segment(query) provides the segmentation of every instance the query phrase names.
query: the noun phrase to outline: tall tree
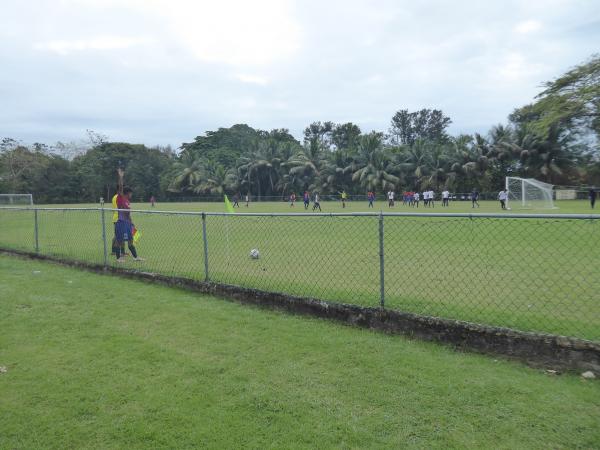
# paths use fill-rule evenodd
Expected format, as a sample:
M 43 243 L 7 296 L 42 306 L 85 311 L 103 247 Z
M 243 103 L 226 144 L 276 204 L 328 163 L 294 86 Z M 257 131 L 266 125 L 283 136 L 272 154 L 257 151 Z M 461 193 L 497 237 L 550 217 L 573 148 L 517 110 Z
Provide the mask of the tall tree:
M 441 110 L 433 109 L 424 109 L 414 112 L 410 112 L 405 109 L 396 112 L 391 121 L 390 133 L 394 142 L 398 144 L 413 145 L 417 139 L 432 141 L 445 142 L 449 139 L 446 130 L 452 122 L 450 118 L 444 115 Z
M 586 62 L 573 68 L 556 79 L 545 83 L 545 89 L 538 95 L 535 103 L 526 106 L 515 110 L 511 116 L 511 121 L 519 123 L 530 122 L 539 135 L 546 135 L 550 132 L 550 128 L 554 128 L 554 132 L 584 134 L 591 132 L 595 133 L 596 137 L 600 139 L 600 55 L 594 55 Z
M 336 148 L 336 150 L 345 150 L 348 154 L 353 154 L 357 151 L 361 134 L 361 131 L 358 125 L 357 125 L 350 122 L 342 124 L 336 124 L 333 129 L 331 135 L 331 142 Z

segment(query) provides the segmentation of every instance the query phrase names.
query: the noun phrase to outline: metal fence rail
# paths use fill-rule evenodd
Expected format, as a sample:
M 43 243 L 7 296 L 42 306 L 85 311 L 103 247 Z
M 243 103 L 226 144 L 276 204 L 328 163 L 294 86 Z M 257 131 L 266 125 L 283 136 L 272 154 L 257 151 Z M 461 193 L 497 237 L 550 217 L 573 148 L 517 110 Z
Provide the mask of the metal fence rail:
M 0 209 L 0 248 L 27 251 L 61 258 L 203 281 L 209 281 L 340 302 L 395 309 L 420 314 L 529 331 L 564 335 L 600 341 L 600 215 L 403 213 L 281 213 L 210 213 L 132 210 L 133 221 L 142 234 L 136 248 L 145 261 L 134 261 L 129 255 L 123 264 L 112 254 L 114 233 L 113 210 L 100 208 L 51 208 L 11 207 Z M 259 259 L 250 258 L 251 249 L 258 249 Z

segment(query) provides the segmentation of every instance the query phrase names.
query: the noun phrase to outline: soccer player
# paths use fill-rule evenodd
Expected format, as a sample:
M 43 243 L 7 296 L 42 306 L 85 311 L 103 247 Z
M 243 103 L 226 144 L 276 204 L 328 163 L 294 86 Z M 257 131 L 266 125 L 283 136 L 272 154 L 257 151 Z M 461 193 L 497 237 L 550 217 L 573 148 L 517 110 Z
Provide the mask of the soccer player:
M 597 196 L 594 187 L 591 187 L 589 191 L 589 196 L 591 208 L 594 209 L 595 205 L 596 198 Z
M 416 191 L 415 191 L 413 195 L 413 208 L 415 205 L 418 209 L 419 205 L 420 197 L 420 193 Z
M 314 212 L 317 207 L 321 213 L 321 210 L 322 212 L 320 205 L 320 198 L 318 193 L 315 193 L 314 196 L 313 205 L 313 209 L 312 209 Z
M 478 204 L 479 194 L 477 190 L 478 189 L 473 189 L 472 193 L 471 194 L 472 208 L 475 208 L 476 205 L 478 209 L 480 205 Z
M 129 249 L 135 261 L 144 261 L 142 258 L 138 257 L 136 249 L 133 243 L 133 233 L 134 225 L 131 220 L 131 213 L 129 212 L 132 193 L 131 188 L 123 186 L 124 176 L 124 169 L 118 168 L 118 192 L 116 201 L 119 211 L 117 211 L 118 217 L 115 227 L 117 244 L 116 251 L 117 262 L 121 263 L 125 261 L 124 256 L 121 251 L 124 247 L 124 242 L 127 241 Z
M 304 196 L 303 194 L 304 209 L 307 210 L 309 206 L 310 202 L 310 195 L 308 191 L 305 191 Z
M 429 191 L 424 190 L 422 194 L 423 198 L 423 203 L 424 207 L 428 207 L 429 205 Z
M 245 206 L 248 207 L 249 207 L 249 203 L 250 199 L 249 193 L 248 192 L 245 196 L 245 202 L 246 202 Z
M 435 194 L 433 190 L 429 190 L 428 192 L 428 196 L 429 202 L 431 207 L 434 208 L 434 204 Z
M 374 203 L 375 197 L 375 196 L 374 192 L 370 191 L 367 194 L 368 203 L 368 207 L 371 208 L 375 207 L 374 206 L 373 201 Z
M 240 196 L 237 192 L 232 199 L 234 200 L 233 207 L 240 207 L 239 204 L 239 198 Z
M 150 198 L 151 207 L 154 208 L 155 206 L 156 200 L 154 195 L 153 194 Z
M 506 210 L 506 207 L 507 193 L 505 190 L 501 190 L 498 195 L 498 198 L 500 202 L 502 211 L 503 210 Z
M 446 187 L 446 189 L 442 192 L 442 206 L 448 207 L 449 205 L 449 198 L 450 194 Z
M 346 206 L 347 194 L 344 189 L 341 193 L 341 195 L 342 207 L 345 208 Z
M 296 199 L 296 196 L 294 192 L 292 192 L 290 196 L 290 207 L 294 207 Z
M 395 194 L 394 191 L 390 190 L 387 194 L 388 200 L 388 207 L 394 207 L 394 198 Z

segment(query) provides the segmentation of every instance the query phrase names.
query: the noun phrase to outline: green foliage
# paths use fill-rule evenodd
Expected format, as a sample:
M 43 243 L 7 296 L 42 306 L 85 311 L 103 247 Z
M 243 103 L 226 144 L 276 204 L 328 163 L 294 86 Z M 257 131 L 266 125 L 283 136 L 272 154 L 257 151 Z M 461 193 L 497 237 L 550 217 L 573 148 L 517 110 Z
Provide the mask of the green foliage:
M 444 115 L 441 110 L 422 109 L 416 112 L 410 112 L 406 109 L 397 111 L 392 118 L 390 131 L 393 138 L 398 144 L 410 145 L 414 144 L 417 139 L 443 142 L 447 140 L 446 128 L 452 123 L 450 118 Z
M 143 145 L 137 144 L 103 142 L 82 155 L 75 158 L 72 164 L 77 175 L 79 184 L 80 199 L 84 201 L 97 201 L 100 196 L 109 200 L 116 191 L 116 169 L 121 166 L 126 172 L 126 184 L 133 189 L 134 200 L 147 200 L 151 195 L 159 196 L 163 194 L 161 187 L 161 174 L 170 168 L 175 156 L 170 151 L 157 148 L 149 148 Z
M 566 137 L 570 140 L 592 133 L 600 139 L 600 55 L 595 55 L 585 63 L 577 66 L 553 81 L 546 82 L 544 91 L 539 94 L 536 102 L 517 109 L 509 116 L 510 120 L 519 126 L 527 124 L 534 133 L 543 137 L 553 133 Z
M 46 153 L 47 148 L 38 144 L 34 146 L 34 150 L 30 150 L 11 139 L 4 139 L 0 145 L 0 192 L 21 193 L 31 193 L 36 201 L 42 203 L 53 203 L 67 201 L 76 201 L 78 197 L 78 192 L 76 175 L 68 161 L 56 155 Z

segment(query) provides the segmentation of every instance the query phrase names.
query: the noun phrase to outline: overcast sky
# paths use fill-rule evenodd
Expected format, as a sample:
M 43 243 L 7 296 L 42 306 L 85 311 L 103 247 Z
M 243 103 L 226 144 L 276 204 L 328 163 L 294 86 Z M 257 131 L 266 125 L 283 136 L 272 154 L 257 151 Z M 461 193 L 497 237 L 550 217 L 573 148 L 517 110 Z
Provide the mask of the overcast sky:
M 504 122 L 513 108 L 531 102 L 542 82 L 557 76 L 600 50 L 600 5 L 597 0 L 461 1 L 347 0 L 343 1 L 231 0 L 76 0 L 22 1 L 0 0 L 0 137 L 13 137 L 28 143 L 81 140 L 88 128 L 107 135 L 113 140 L 178 146 L 209 130 L 242 122 L 261 129 L 288 128 L 300 140 L 303 128 L 314 120 L 358 123 L 363 131 L 388 129 L 391 116 L 399 109 L 441 108 L 453 121 L 451 132 L 487 132 L 492 124 Z

